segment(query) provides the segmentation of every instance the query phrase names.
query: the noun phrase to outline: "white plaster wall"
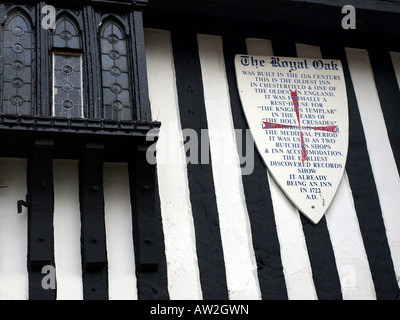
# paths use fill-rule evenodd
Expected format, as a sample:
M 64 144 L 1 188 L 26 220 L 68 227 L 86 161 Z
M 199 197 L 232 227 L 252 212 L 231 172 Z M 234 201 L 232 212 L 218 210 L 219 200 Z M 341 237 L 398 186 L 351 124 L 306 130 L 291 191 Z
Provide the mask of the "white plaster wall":
M 281 249 L 281 255 L 284 275 L 287 287 L 288 296 L 290 300 L 316 300 L 317 296 L 312 276 L 312 271 L 310 263 L 306 244 L 299 213 L 295 206 L 291 203 L 267 171 L 274 211 L 277 228 L 277 232 Z M 273 51 L 271 41 L 267 39 L 252 39 L 248 38 L 246 42 L 248 54 L 255 55 L 273 55 Z
M 230 100 L 225 67 L 221 36 L 198 35 L 198 42 L 208 128 L 215 190 L 220 223 L 221 237 L 223 248 L 229 296 L 230 299 L 260 299 L 261 295 L 258 283 L 257 269 L 252 242 L 250 224 L 243 189 L 239 157 L 237 151 L 237 145 L 233 123 Z M 242 130 L 241 134 L 243 141 L 246 131 Z
M 72 160 L 53 160 L 53 167 L 54 199 L 54 250 L 56 270 L 57 290 L 57 300 L 79 300 L 83 299 L 82 271 L 81 262 L 81 229 L 79 199 L 79 184 L 78 161 Z
M 24 200 L 27 192 L 26 181 L 27 168 L 25 159 L 0 158 L 0 186 L 6 186 L 6 188 L 0 188 L 0 289 L 0 299 L 5 300 L 24 300 L 28 299 L 28 284 L 27 261 L 27 210 L 24 206 L 22 214 L 17 214 L 17 200 Z
M 157 168 L 167 263 L 168 288 L 171 299 L 202 299 L 196 251 L 196 244 L 179 114 L 171 40 L 169 31 L 146 29 L 147 62 L 151 105 L 154 119 L 163 123 L 158 144 Z M 260 295 L 250 229 L 241 180 L 239 163 L 233 126 L 222 48 L 222 40 L 219 36 L 198 35 L 199 52 L 203 81 L 214 179 L 230 299 L 260 299 Z M 389 141 L 368 55 L 366 50 L 347 48 L 346 54 L 363 125 L 390 248 L 398 281 L 400 272 L 400 216 L 397 211 L 400 206 L 400 180 Z M 17 201 L 25 198 L 27 192 L 26 159 L 0 158 L 0 186 L 8 186 L 0 189 L 0 299 L 28 300 L 27 245 L 27 208 L 17 215 Z M 78 161 L 56 159 L 53 163 L 54 181 L 54 237 L 57 284 L 57 300 L 78 300 L 83 298 L 80 246 L 80 222 Z M 137 294 L 132 233 L 132 217 L 127 163 L 104 163 L 104 176 L 105 215 L 110 299 L 137 299 Z M 376 299 L 373 282 L 360 231 L 348 178 L 345 172 L 335 198 L 326 214 L 327 225 L 335 256 L 344 299 Z M 290 300 L 317 300 L 310 263 L 299 214 L 268 173 L 285 279 Z M 271 41 L 266 39 L 246 39 L 248 54 L 273 55 Z M 297 54 L 301 57 L 321 57 L 319 47 L 297 44 Z M 392 53 L 392 61 L 400 87 L 400 53 Z M 221 140 L 224 153 L 221 153 Z
M 344 300 L 360 299 L 370 300 L 376 298 L 372 276 L 369 267 L 368 261 L 363 242 L 354 205 L 352 193 L 346 172 L 345 171 L 342 180 L 338 187 L 335 197 L 325 215 L 328 229 L 333 248 L 343 296 Z M 309 58 L 322 58 L 320 47 L 297 43 L 296 48 L 298 57 Z
M 158 120 L 162 122 L 160 136 L 157 145 L 157 168 L 161 208 L 167 265 L 168 288 L 171 299 L 202 299 L 202 296 L 196 251 L 196 244 L 189 192 L 187 173 L 181 128 L 174 67 L 170 34 L 168 31 L 146 29 L 145 33 L 147 65 L 149 86 L 149 91 L 153 120 Z
M 367 146 L 380 203 L 387 237 L 398 282 L 400 284 L 400 217 L 399 213 L 400 203 L 400 180 L 387 132 L 384 120 L 369 58 L 367 50 L 362 49 L 346 48 L 346 53 L 350 72 L 353 83 L 366 140 Z
M 137 287 L 135 271 L 135 262 L 133 238 L 132 211 L 130 195 L 128 168 L 127 163 L 104 163 L 103 182 L 105 209 L 106 242 L 108 266 L 109 296 L 109 300 L 137 300 Z

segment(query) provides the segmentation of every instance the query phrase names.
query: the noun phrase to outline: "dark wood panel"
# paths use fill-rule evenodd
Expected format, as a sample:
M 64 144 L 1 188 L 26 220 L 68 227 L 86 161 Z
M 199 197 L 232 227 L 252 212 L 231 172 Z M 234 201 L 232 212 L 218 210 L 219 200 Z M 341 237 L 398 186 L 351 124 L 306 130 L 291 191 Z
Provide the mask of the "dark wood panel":
M 54 260 L 54 240 L 53 217 L 54 202 L 53 181 L 53 174 L 52 167 L 54 143 L 52 140 L 36 140 L 35 142 L 32 156 L 28 160 L 28 196 L 29 200 L 28 221 L 28 260 L 29 282 L 29 298 L 33 300 L 54 300 L 56 297 L 56 289 L 43 289 L 42 281 L 45 274 L 41 273 L 43 266 L 50 266 L 55 267 Z
M 79 163 L 79 185 L 81 220 L 81 249 L 83 269 L 83 283 L 84 299 L 89 300 L 93 299 L 98 300 L 108 299 L 108 284 L 107 263 L 106 240 L 104 212 L 103 173 L 103 166 L 104 146 L 101 144 L 91 143 L 87 143 L 85 151 L 83 156 Z

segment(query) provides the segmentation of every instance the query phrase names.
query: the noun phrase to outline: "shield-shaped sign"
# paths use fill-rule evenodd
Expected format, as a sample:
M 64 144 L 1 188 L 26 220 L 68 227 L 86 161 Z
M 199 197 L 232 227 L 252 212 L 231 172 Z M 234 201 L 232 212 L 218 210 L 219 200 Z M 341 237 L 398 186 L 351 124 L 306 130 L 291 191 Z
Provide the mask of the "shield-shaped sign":
M 236 55 L 235 62 L 238 89 L 246 118 L 257 148 L 263 159 L 270 173 L 285 194 L 304 215 L 315 224 L 319 222 L 330 205 L 333 199 L 344 172 L 348 147 L 348 107 L 345 82 L 341 62 L 337 60 L 264 56 Z

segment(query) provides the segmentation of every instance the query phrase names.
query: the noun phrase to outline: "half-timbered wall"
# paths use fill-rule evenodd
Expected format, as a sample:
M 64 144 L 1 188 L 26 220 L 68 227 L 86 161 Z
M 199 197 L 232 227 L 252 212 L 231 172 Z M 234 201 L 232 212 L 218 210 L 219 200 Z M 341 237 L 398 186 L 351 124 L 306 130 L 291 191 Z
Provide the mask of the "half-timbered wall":
M 164 124 L 159 142 L 159 157 L 162 162 L 163 151 L 184 155 L 184 144 L 173 135 L 184 128 L 209 128 L 211 163 L 208 170 L 192 164 L 158 165 L 158 173 L 168 268 L 169 294 L 174 298 L 196 297 L 228 297 L 232 299 L 375 299 L 379 298 L 394 299 L 398 293 L 400 258 L 399 252 L 400 222 L 398 212 L 400 188 L 397 165 L 398 161 L 398 110 L 399 82 L 399 52 L 372 53 L 362 48 L 338 48 L 332 55 L 330 49 L 304 43 L 277 43 L 265 38 L 228 39 L 218 35 L 194 34 L 183 35 L 160 29 L 146 29 L 146 36 L 149 84 L 153 115 Z M 316 227 L 304 218 L 288 200 L 268 173 L 257 154 L 254 160 L 254 171 L 249 175 L 240 175 L 240 166 L 235 129 L 242 129 L 242 141 L 247 127 L 237 92 L 233 61 L 235 53 L 245 54 L 340 58 L 344 64 L 349 101 L 350 131 L 349 155 L 345 173 L 334 200 L 322 221 Z M 219 165 L 218 139 L 223 139 L 230 163 Z M 208 242 L 213 231 L 219 235 L 210 246 Z
M 132 169 L 128 163 L 105 163 L 103 167 L 104 210 L 107 263 L 107 284 L 96 287 L 84 287 L 81 257 L 81 217 L 79 205 L 79 171 L 77 160 L 54 159 L 52 163 L 54 191 L 54 258 L 56 269 L 56 299 L 83 299 L 85 291 L 101 290 L 100 295 L 112 299 L 270 299 L 294 300 L 353 299 L 370 300 L 399 298 L 400 272 L 400 129 L 400 51 L 315 41 L 301 42 L 288 38 L 269 37 L 267 30 L 262 37 L 243 34 L 235 36 L 214 32 L 209 33 L 153 27 L 150 23 L 145 30 L 146 53 L 149 93 L 153 120 L 162 122 L 157 148 L 157 212 L 162 224 L 162 252 L 156 278 L 151 272 L 141 273 L 135 265 L 132 212 Z M 345 172 L 335 198 L 321 222 L 314 226 L 290 203 L 269 174 L 255 148 L 253 157 L 245 157 L 247 126 L 238 95 L 233 60 L 236 53 L 340 59 L 343 63 L 348 99 L 350 128 L 348 158 Z M 17 215 L 15 204 L 27 194 L 27 159 L 0 158 L 0 189 L 0 299 L 28 299 L 30 287 L 27 265 L 27 209 Z M 190 128 L 191 136 L 208 142 L 208 147 L 197 151 L 197 163 L 186 163 L 186 159 L 195 159 L 184 148 L 189 138 L 182 135 Z M 244 157 L 248 162 L 240 163 Z

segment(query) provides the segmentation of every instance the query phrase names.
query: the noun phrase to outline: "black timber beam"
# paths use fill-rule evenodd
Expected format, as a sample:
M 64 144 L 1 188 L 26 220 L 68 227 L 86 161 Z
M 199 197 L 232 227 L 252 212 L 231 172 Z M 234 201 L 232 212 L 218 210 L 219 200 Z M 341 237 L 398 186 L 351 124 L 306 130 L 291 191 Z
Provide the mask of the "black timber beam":
M 321 15 L 325 12 L 341 10 L 344 5 L 351 5 L 360 10 L 368 11 L 372 14 L 382 13 L 389 14 L 400 14 L 400 0 L 383 1 L 381 0 L 339 0 L 335 1 L 327 0 L 272 0 L 268 1 L 262 0 L 193 0 L 189 1 L 173 0 L 149 0 L 148 9 L 158 9 L 173 12 L 196 13 L 223 17 L 234 16 L 237 18 L 246 18 L 259 19 L 266 14 L 270 17 L 277 16 L 281 13 L 288 13 L 306 18 L 308 14 L 313 12 L 313 8 L 318 9 L 322 9 Z M 293 9 L 302 9 L 298 12 L 294 12 Z M 319 19 L 316 15 L 314 20 Z
M 38 138 L 43 139 L 50 139 L 54 140 L 54 158 L 69 159 L 80 159 L 84 153 L 86 141 L 90 141 L 104 144 L 104 161 L 123 161 L 127 162 L 131 157 L 137 144 L 146 142 L 147 136 L 150 131 L 158 131 L 161 125 L 159 122 L 115 121 L 111 121 L 91 119 L 79 119 L 51 118 L 30 116 L 8 115 L 0 114 L 0 143 L 2 147 L 0 154 L 1 157 L 28 157 L 34 140 Z
M 33 147 L 33 154 L 28 160 L 28 204 L 29 208 L 28 213 L 28 261 L 29 283 L 29 299 L 34 300 L 52 300 L 56 299 L 56 289 L 47 289 L 42 286 L 42 281 L 44 276 L 41 272 L 44 266 L 55 266 L 54 261 L 54 241 L 53 218 L 54 201 L 52 164 L 54 143 L 52 140 L 41 140 L 37 139 Z
M 150 165 L 146 159 L 147 146 L 139 144 L 134 163 L 130 168 L 134 178 L 134 218 L 134 232 L 136 249 L 139 271 L 144 272 L 156 272 L 158 269 L 158 244 L 155 240 L 157 233 L 156 223 L 154 223 L 155 219 L 155 165 Z
M 336 1 L 328 0 L 290 0 L 290 2 L 295 2 L 308 4 L 313 5 L 324 5 L 334 7 L 342 7 L 346 5 L 351 5 L 357 8 L 367 10 L 383 12 L 394 13 L 400 13 L 400 0 L 334 0 Z
M 44 5 L 60 5 L 65 6 L 66 2 L 68 7 L 74 5 L 81 7 L 88 5 L 92 5 L 106 7 L 111 7 L 114 9 L 119 7 L 124 9 L 129 8 L 142 9 L 147 6 L 148 0 L 70 0 L 67 2 L 64 0 L 46 0 L 45 2 L 38 0 L 13 0 L 12 2 L 16 4 L 23 3 L 21 4 L 30 3 L 41 3 Z
M 173 29 L 178 27 L 211 34 L 217 33 L 244 34 L 248 36 L 268 36 L 272 33 L 279 33 L 292 39 L 300 39 L 308 37 L 329 42 L 338 41 L 349 43 L 353 41 L 360 42 L 370 42 L 372 46 L 379 46 L 380 42 L 394 42 L 400 35 L 400 0 L 386 1 L 345 0 L 336 2 L 324 0 L 281 0 L 265 1 L 257 0 L 253 1 L 243 0 L 194 0 L 190 1 L 168 0 L 150 0 L 147 8 L 144 12 L 144 19 L 145 27 L 155 27 Z M 346 16 L 342 12 L 343 5 L 353 5 L 356 10 L 356 30 L 343 30 L 342 25 L 342 19 Z
M 106 241 L 104 213 L 103 174 L 104 145 L 96 143 L 86 143 L 85 153 L 79 163 L 80 190 L 81 226 L 81 242 L 83 278 L 84 300 L 108 300 L 108 295 L 107 257 L 106 248 Z
M 156 171 L 156 165 L 151 163 L 146 159 L 146 155 L 148 148 L 148 144 L 138 144 L 135 155 L 129 163 L 129 170 L 131 197 L 133 229 L 133 237 L 135 252 L 137 284 L 139 300 L 163 300 L 169 298 L 167 286 L 166 261 L 164 251 L 162 226 L 159 200 L 158 195 Z

